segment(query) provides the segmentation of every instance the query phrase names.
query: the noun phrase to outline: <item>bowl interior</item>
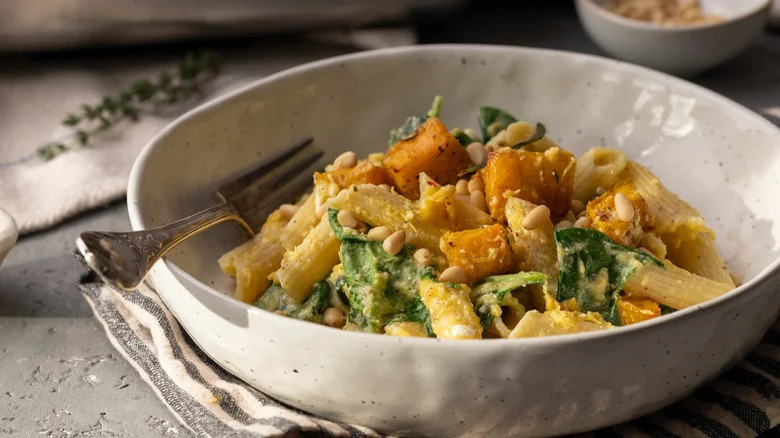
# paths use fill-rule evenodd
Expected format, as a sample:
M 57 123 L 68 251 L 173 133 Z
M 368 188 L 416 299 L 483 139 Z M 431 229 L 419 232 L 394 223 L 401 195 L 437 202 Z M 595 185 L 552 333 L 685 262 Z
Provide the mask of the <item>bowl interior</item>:
M 141 156 L 131 176 L 128 201 L 135 229 L 163 225 L 212 204 L 211 192 L 218 183 L 267 159 L 304 137 L 313 136 L 316 145 L 326 151 L 323 164 L 347 149 L 362 155 L 387 149 L 387 131 L 401 124 L 408 115 L 424 114 L 436 93 L 444 97 L 442 118 L 449 127 L 476 128 L 476 109 L 482 105 L 501 106 L 522 120 L 545 123 L 552 138 L 577 155 L 596 145 L 619 148 L 654 171 L 665 185 L 699 209 L 717 235 L 716 242 L 730 269 L 749 280 L 780 257 L 780 205 L 776 202 L 780 187 L 780 132 L 770 123 L 733 102 L 687 82 L 642 68 L 601 58 L 547 50 L 485 46 L 421 46 L 356 54 L 306 65 L 272 77 L 187 114 L 154 139 Z M 236 227 L 227 223 L 181 244 L 167 259 L 200 281 L 226 294 L 232 294 L 234 282 L 218 269 L 216 258 L 244 240 Z

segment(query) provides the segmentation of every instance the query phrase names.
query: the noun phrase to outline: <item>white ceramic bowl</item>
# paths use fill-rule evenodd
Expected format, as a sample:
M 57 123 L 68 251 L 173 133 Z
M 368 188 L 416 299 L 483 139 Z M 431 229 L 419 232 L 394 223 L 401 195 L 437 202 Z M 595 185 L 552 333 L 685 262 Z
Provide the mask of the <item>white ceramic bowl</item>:
M 663 26 L 622 17 L 608 11 L 600 6 L 607 0 L 575 0 L 579 17 L 587 33 L 604 51 L 618 58 L 678 75 L 692 75 L 722 63 L 738 55 L 762 32 L 766 23 L 771 0 L 701 0 L 702 8 L 705 13 L 718 14 L 726 19 L 722 22 L 707 25 L 677 26 Z
M 0 265 L 16 242 L 18 235 L 16 224 L 12 216 L 4 210 L 0 209 Z
M 216 257 L 243 240 L 237 228 L 227 224 L 182 244 L 152 271 L 161 296 L 191 337 L 221 366 L 262 391 L 296 407 L 334 419 L 371 426 L 389 433 L 446 436 L 470 433 L 480 436 L 540 436 L 582 431 L 628 420 L 676 401 L 735 362 L 757 343 L 779 311 L 780 204 L 776 203 L 780 180 L 780 131 L 770 123 L 734 102 L 690 83 L 646 69 L 598 57 L 548 50 L 487 46 L 450 45 L 413 47 L 366 52 L 307 64 L 264 79 L 184 115 L 151 141 L 139 158 L 130 177 L 128 203 L 134 229 L 161 225 L 210 205 L 210 190 L 220 181 L 278 153 L 303 137 L 313 136 L 317 146 L 327 151 L 325 162 L 350 148 L 362 155 L 386 148 L 387 131 L 411 115 L 426 111 L 434 94 L 444 95 L 443 119 L 451 126 L 474 127 L 477 106 L 496 105 L 532 122 L 544 121 L 552 137 L 577 154 L 599 144 L 623 149 L 630 157 L 646 163 L 673 190 L 697 206 L 718 234 L 717 243 L 730 268 L 743 276 L 746 284 L 718 299 L 641 324 L 603 332 L 531 339 L 460 341 L 392 337 L 343 331 L 274 315 L 231 299 L 233 282 L 219 271 Z

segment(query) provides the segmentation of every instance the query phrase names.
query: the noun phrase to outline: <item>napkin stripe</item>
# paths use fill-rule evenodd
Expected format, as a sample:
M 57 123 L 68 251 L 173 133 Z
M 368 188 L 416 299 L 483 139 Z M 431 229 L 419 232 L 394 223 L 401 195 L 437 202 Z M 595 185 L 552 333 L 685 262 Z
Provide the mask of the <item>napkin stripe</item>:
M 780 388 L 773 384 L 770 379 L 760 374 L 755 373 L 740 366 L 736 366 L 720 377 L 732 382 L 752 389 L 768 400 L 780 398 Z
M 663 410 L 669 417 L 678 419 L 697 429 L 709 437 L 716 438 L 739 438 L 733 431 L 718 421 L 706 417 L 700 414 L 676 405 Z
M 194 400 L 191 396 L 180 389 L 160 367 L 156 366 L 156 359 L 149 349 L 135 334 L 129 327 L 124 316 L 120 315 L 116 307 L 109 306 L 106 301 L 100 298 L 100 287 L 85 288 L 88 303 L 99 318 L 98 319 L 109 334 L 109 340 L 118 350 L 128 357 L 143 379 L 149 382 L 151 386 L 163 401 L 172 400 L 178 400 L 170 406 L 177 418 L 191 430 L 196 433 L 204 433 L 205 429 L 202 425 L 202 420 L 208 421 L 210 425 L 219 423 L 214 415 Z M 188 409 L 181 409 L 186 402 Z
M 774 360 L 756 353 L 752 353 L 747 356 L 747 361 L 753 365 L 771 375 L 776 378 L 780 378 L 780 362 Z
M 646 419 L 642 418 L 641 419 L 634 421 L 633 424 L 638 429 L 649 436 L 655 438 L 682 438 L 677 435 L 670 432 L 661 426 L 654 424 Z
M 177 344 L 183 346 L 181 353 L 196 366 L 201 378 L 225 385 L 249 398 L 243 397 L 242 410 L 247 411 L 260 412 L 272 409 L 276 412 L 284 412 L 293 418 L 285 420 L 290 421 L 295 430 L 315 432 L 320 436 L 343 436 L 347 434 L 352 437 L 377 436 L 373 431 L 345 424 L 341 424 L 291 408 L 263 395 L 220 367 L 203 352 L 197 346 L 191 338 L 181 327 L 170 312 L 163 311 L 164 305 L 152 284 L 144 283 L 148 290 L 137 289 L 138 296 L 130 295 L 137 302 L 148 310 L 160 311 L 163 319 L 158 319 L 158 323 L 164 328 L 169 340 L 174 338 Z M 213 373 L 216 379 L 203 376 L 203 369 Z M 292 430 L 280 424 L 276 425 L 284 430 Z M 220 394 L 221 397 L 232 397 L 228 389 L 228 395 Z M 278 417 L 272 417 L 278 421 L 283 420 Z
M 244 411 L 260 412 L 271 409 L 280 409 L 292 417 L 295 425 L 295 430 L 316 432 L 319 436 L 342 436 L 347 435 L 355 437 L 377 436 L 375 432 L 369 429 L 333 422 L 284 405 L 264 395 L 220 367 L 199 348 L 188 334 L 181 327 L 170 312 L 164 311 L 165 307 L 154 286 L 145 281 L 146 290 L 139 288 L 136 292 L 140 294 L 136 301 L 148 309 L 160 310 L 165 320 L 157 321 L 172 333 L 178 344 L 184 346 L 182 353 L 192 361 L 197 368 L 205 369 L 213 373 L 216 379 L 207 379 L 230 385 L 231 387 L 249 397 L 251 401 L 244 398 Z M 314 426 L 319 426 L 319 430 L 312 430 Z
M 189 377 L 197 384 L 201 385 L 217 399 L 219 407 L 232 418 L 244 425 L 250 425 L 254 423 L 274 426 L 281 430 L 291 430 L 303 427 L 307 430 L 326 436 L 333 436 L 329 431 L 316 422 L 304 417 L 302 423 L 309 423 L 309 427 L 286 418 L 276 416 L 268 417 L 253 417 L 238 405 L 230 393 L 223 388 L 220 388 L 208 383 L 198 370 L 196 365 L 186 357 L 174 334 L 174 330 L 159 304 L 149 297 L 136 291 L 125 296 L 128 301 L 135 304 L 150 314 L 162 328 L 162 332 L 167 340 L 173 357 L 183 365 Z
M 738 398 L 730 395 L 722 394 L 710 387 L 704 387 L 695 394 L 695 397 L 707 402 L 719 404 L 725 410 L 732 413 L 746 425 L 758 433 L 770 427 L 770 421 L 767 415 L 754 405 L 744 402 Z

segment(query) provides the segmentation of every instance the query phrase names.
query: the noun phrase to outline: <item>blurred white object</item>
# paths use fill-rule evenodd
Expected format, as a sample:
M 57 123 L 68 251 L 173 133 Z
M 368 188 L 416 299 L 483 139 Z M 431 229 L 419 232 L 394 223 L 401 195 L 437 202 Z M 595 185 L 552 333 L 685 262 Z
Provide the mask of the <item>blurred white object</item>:
M 464 4 L 466 0 L 261 0 L 223 0 L 218 2 L 207 0 L 182 1 L 178 0 L 82 0 L 77 2 L 65 0 L 30 1 L 25 0 L 0 0 L 0 50 L 18 51 L 150 42 L 210 37 L 296 32 L 329 29 L 337 27 L 361 27 L 370 24 L 404 21 L 413 14 L 446 10 Z
M 714 14 L 725 18 L 722 22 L 700 25 L 676 26 L 662 25 L 622 17 L 603 8 L 604 0 L 576 0 L 577 12 L 586 32 L 607 53 L 618 58 L 667 72 L 684 76 L 695 74 L 722 63 L 738 55 L 762 32 L 767 21 L 771 0 L 699 0 L 704 14 Z
M 18 236 L 17 229 L 15 222 L 11 215 L 0 208 L 0 264 L 16 242 Z

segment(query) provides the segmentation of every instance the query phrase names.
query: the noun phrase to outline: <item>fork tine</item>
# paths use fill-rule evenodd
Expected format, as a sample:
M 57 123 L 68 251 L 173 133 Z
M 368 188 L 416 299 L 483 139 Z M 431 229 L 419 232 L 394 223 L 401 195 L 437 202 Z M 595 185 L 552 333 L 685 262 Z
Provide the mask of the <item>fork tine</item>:
M 289 173 L 290 178 L 280 187 L 263 197 L 257 202 L 236 207 L 237 211 L 253 229 L 257 230 L 265 221 L 269 214 L 279 207 L 280 204 L 287 202 L 293 202 L 309 188 L 312 184 L 312 180 L 311 176 L 316 166 L 310 164 L 310 166 Z
M 324 153 L 307 143 L 296 147 L 293 153 L 286 153 L 281 160 L 274 160 L 275 167 L 262 166 L 250 174 L 255 178 L 251 180 L 245 176 L 238 178 L 236 182 L 247 181 L 243 186 L 233 185 L 229 186 L 230 196 L 225 196 L 227 202 L 231 203 L 239 214 L 255 229 L 264 221 L 266 216 L 283 202 L 288 202 L 312 185 L 312 169 Z M 264 169 L 265 173 L 259 173 Z
M 260 179 L 286 161 L 295 156 L 300 152 L 312 144 L 313 138 L 310 137 L 303 140 L 275 159 L 256 168 L 229 182 L 223 184 L 219 186 L 216 192 L 217 197 L 222 201 L 226 201 L 241 192 L 248 186 Z

